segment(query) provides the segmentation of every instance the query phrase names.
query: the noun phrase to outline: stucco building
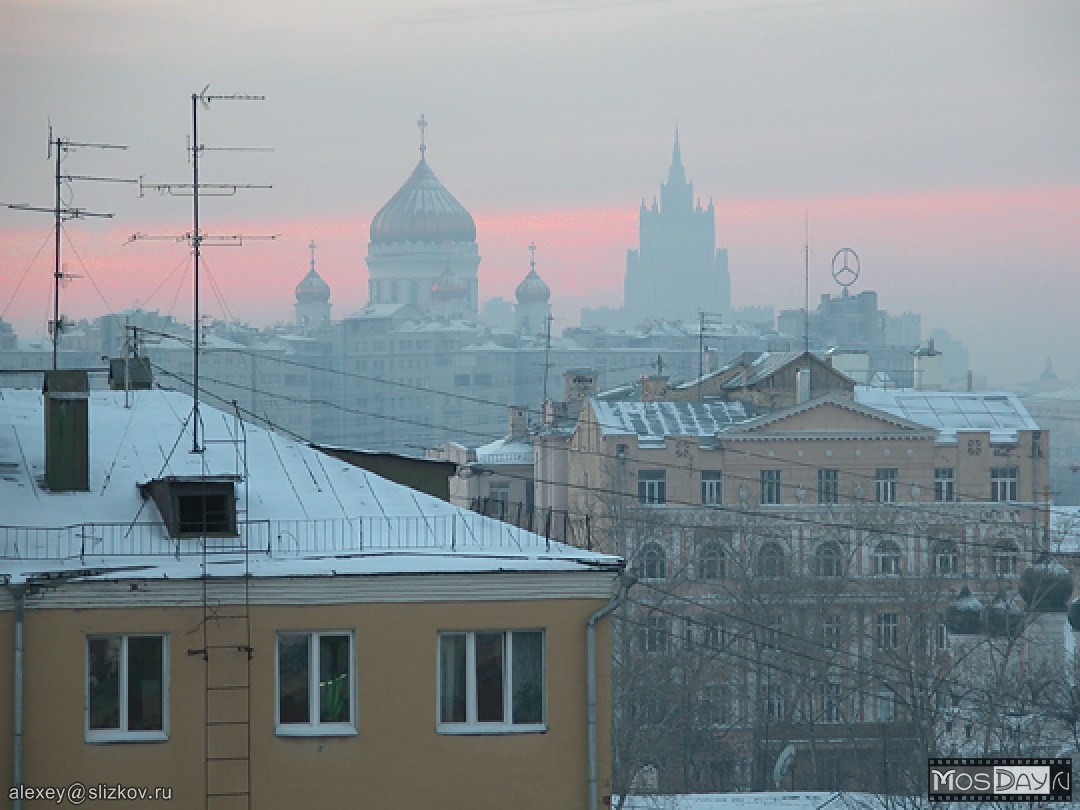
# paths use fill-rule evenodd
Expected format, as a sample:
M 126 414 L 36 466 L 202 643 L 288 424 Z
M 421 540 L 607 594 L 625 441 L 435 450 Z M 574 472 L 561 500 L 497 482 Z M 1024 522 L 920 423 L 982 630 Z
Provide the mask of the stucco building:
M 571 548 L 452 506 L 206 406 L 199 409 L 202 431 L 193 438 L 191 398 L 162 390 L 90 392 L 83 374 L 58 371 L 42 391 L 0 389 L 0 701 L 15 711 L 0 711 L 0 760 L 15 764 L 0 777 L 0 793 L 8 797 L 12 772 L 20 785 L 118 785 L 166 790 L 176 806 L 210 808 L 344 806 L 596 807 L 609 793 L 609 634 L 602 612 L 616 594 L 621 560 Z

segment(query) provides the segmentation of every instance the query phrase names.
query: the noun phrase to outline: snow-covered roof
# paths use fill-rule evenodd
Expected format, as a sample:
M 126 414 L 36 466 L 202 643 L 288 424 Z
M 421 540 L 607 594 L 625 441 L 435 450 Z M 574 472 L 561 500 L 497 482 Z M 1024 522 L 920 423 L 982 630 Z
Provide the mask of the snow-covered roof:
M 128 409 L 123 392 L 102 391 L 89 393 L 89 492 L 50 492 L 44 485 L 44 401 L 40 391 L 0 388 L 0 575 L 117 563 L 147 567 L 172 578 L 192 572 L 190 555 L 198 553 L 199 540 L 170 538 L 153 498 L 144 498 L 139 485 L 171 477 L 182 480 L 207 476 L 235 480 L 238 537 L 208 541 L 219 550 L 260 549 L 262 556 L 260 575 L 297 576 L 332 565 L 377 571 L 591 570 L 620 564 L 618 558 L 586 552 L 476 514 L 386 479 L 208 406 L 201 405 L 204 451 L 193 453 L 190 419 L 193 401 L 185 394 L 161 390 L 133 391 Z
M 1008 392 L 957 392 L 856 386 L 855 393 L 856 402 L 881 410 L 937 430 L 941 439 L 955 440 L 957 433 L 967 431 L 989 431 L 992 442 L 1012 443 L 1018 441 L 1018 430 L 1039 430 L 1038 425 L 1016 395 Z
M 601 431 L 607 435 L 625 435 L 636 434 L 640 445 L 662 443 L 667 436 L 696 436 L 700 438 L 711 437 L 735 424 L 748 420 L 751 416 L 743 402 L 673 402 L 607 401 L 593 396 L 590 401 Z
M 499 439 L 476 448 L 475 453 L 477 463 L 491 465 L 506 464 L 511 465 L 532 464 L 534 460 L 534 448 L 530 442 L 508 438 Z

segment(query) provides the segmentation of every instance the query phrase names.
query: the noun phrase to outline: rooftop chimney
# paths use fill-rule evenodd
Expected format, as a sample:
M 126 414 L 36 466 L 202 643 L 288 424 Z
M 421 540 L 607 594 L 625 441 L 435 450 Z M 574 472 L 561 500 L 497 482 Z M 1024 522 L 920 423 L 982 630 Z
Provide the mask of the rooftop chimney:
M 53 491 L 89 491 L 88 380 L 86 371 L 70 370 L 52 370 L 45 373 L 43 388 L 45 429 L 45 484 Z
M 661 375 L 641 376 L 641 401 L 648 402 L 665 401 L 667 397 L 667 385 L 669 378 Z
M 583 402 L 597 393 L 597 373 L 591 369 L 577 368 L 564 371 L 564 400 L 567 405 L 569 412 L 575 415 L 580 413 Z
M 527 406 L 509 405 L 508 407 L 509 427 L 509 438 L 513 441 L 520 441 L 526 439 L 528 435 L 527 410 Z

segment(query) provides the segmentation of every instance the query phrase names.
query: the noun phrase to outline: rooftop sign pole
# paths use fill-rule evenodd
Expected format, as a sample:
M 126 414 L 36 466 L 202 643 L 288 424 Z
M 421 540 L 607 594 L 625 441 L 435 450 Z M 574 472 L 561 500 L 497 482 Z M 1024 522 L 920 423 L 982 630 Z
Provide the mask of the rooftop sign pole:
M 89 217 L 112 218 L 113 214 L 88 211 L 62 202 L 62 184 L 78 180 L 121 183 L 135 183 L 139 181 L 128 179 L 65 174 L 63 170 L 63 160 L 69 152 L 82 148 L 126 150 L 128 146 L 104 143 L 75 142 L 68 138 L 55 137 L 50 123 L 49 127 L 47 160 L 55 160 L 55 189 L 54 206 L 47 207 L 5 203 L 0 204 L 10 209 L 52 213 L 54 217 L 54 266 L 53 317 L 49 324 L 49 331 L 52 338 L 52 370 L 58 369 L 58 349 L 65 323 L 60 314 L 60 287 L 63 279 L 73 277 L 64 271 L 61 259 L 62 227 L 63 221 Z
M 207 85 L 202 91 L 191 95 L 192 115 L 192 133 L 189 153 L 193 170 L 193 178 L 191 184 L 145 184 L 140 180 L 140 196 L 148 189 L 174 196 L 191 196 L 193 200 L 193 224 L 190 232 L 176 236 L 154 236 L 138 233 L 132 235 L 128 241 L 156 240 L 184 241 L 191 244 L 194 261 L 194 278 L 193 301 L 194 318 L 193 369 L 192 387 L 193 391 L 192 453 L 201 453 L 199 403 L 200 388 L 199 377 L 199 357 L 201 345 L 200 280 L 201 250 L 203 246 L 242 246 L 244 240 L 274 240 L 277 236 L 209 235 L 201 230 L 199 208 L 200 193 L 210 196 L 234 196 L 239 189 L 271 189 L 271 185 L 201 183 L 199 176 L 200 155 L 206 151 L 271 151 L 263 148 L 225 147 L 207 147 L 198 141 L 198 114 L 200 105 L 208 110 L 212 101 L 264 101 L 266 96 L 237 95 L 210 95 Z

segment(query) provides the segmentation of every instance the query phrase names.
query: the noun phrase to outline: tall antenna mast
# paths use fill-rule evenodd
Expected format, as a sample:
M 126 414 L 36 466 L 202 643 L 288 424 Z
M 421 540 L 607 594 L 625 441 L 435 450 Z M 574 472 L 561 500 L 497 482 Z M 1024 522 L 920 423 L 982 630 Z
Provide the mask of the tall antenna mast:
M 808 209 L 806 209 L 805 217 L 804 242 L 804 353 L 809 353 L 809 256 L 808 231 Z
M 200 143 L 198 133 L 198 114 L 200 105 L 208 110 L 211 101 L 264 101 L 266 96 L 238 95 L 210 95 L 206 85 L 202 91 L 191 95 L 192 133 L 189 149 L 193 179 L 191 184 L 143 184 L 140 179 L 140 197 L 147 188 L 174 196 L 191 196 L 193 201 L 192 212 L 193 224 L 191 232 L 177 236 L 153 236 L 137 233 L 132 235 L 128 241 L 151 240 L 185 241 L 191 243 L 194 263 L 193 309 L 194 313 L 193 376 L 192 453 L 201 453 L 199 401 L 200 393 L 199 362 L 201 337 L 200 284 L 201 252 L 203 246 L 241 246 L 245 240 L 274 240 L 276 236 L 210 235 L 201 231 L 199 203 L 201 193 L 205 196 L 231 196 L 241 189 L 270 189 L 271 185 L 201 183 L 199 173 L 200 155 L 206 151 L 272 151 L 264 148 L 226 147 L 208 147 Z
M 55 190 L 54 205 L 48 208 L 19 204 L 0 204 L 10 209 L 52 213 L 54 217 L 54 262 L 53 317 L 49 324 L 49 331 L 52 338 L 52 370 L 58 369 L 58 349 L 65 323 L 60 314 L 60 289 L 63 279 L 74 277 L 66 272 L 62 263 L 62 226 L 64 221 L 87 217 L 112 218 L 113 214 L 88 211 L 71 205 L 65 205 L 62 200 L 62 188 L 64 183 L 80 180 L 121 183 L 135 183 L 139 181 L 128 179 L 65 174 L 63 168 L 63 160 L 69 152 L 82 148 L 126 150 L 126 145 L 103 143 L 75 142 L 68 138 L 54 137 L 51 122 L 49 126 L 47 160 L 55 160 Z
M 550 361 L 551 339 L 551 325 L 554 317 L 549 313 L 545 318 L 546 327 L 545 332 L 545 356 L 544 369 L 543 392 L 542 402 L 547 402 L 548 396 L 548 382 L 549 372 L 551 365 Z

